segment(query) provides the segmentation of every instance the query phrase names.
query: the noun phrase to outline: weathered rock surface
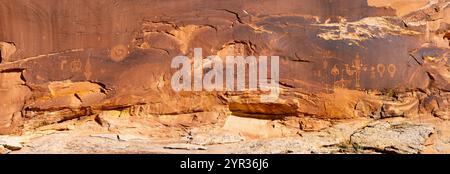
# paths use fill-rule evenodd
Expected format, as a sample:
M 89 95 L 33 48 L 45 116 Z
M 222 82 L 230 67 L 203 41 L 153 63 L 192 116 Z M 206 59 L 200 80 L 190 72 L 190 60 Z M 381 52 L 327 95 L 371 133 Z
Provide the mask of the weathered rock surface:
M 0 136 L 0 145 L 3 147 L 7 149 L 14 150 L 21 150 L 19 149 L 23 148 L 23 139 L 20 137 L 1 136 Z
M 220 141 L 224 140 L 237 140 L 234 133 L 223 131 L 223 129 L 210 127 L 201 129 L 195 128 L 186 132 L 186 136 L 192 136 L 191 140 L 185 137 L 159 138 L 135 134 L 92 134 L 94 127 L 78 127 L 74 130 L 54 132 L 33 132 L 39 135 L 23 143 L 23 149 L 12 151 L 11 153 L 124 153 L 232 153 L 240 154 L 245 153 L 259 154 L 263 153 L 286 154 L 296 153 L 300 154 L 323 153 L 329 154 L 366 153 L 374 154 L 383 153 L 450 153 L 450 132 L 448 128 L 449 121 L 443 121 L 431 116 L 418 119 L 410 119 L 404 118 L 382 121 L 370 119 L 361 119 L 342 121 L 335 123 L 330 127 L 319 131 L 300 132 L 295 136 L 261 139 L 253 139 L 249 137 L 242 141 Z M 206 135 L 221 135 L 218 137 L 212 137 L 204 139 Z M 223 137 L 234 137 L 229 139 Z
M 8 154 L 12 151 L 8 149 L 1 145 L 0 146 L 0 154 Z
M 164 147 L 164 148 L 168 149 L 172 149 L 187 150 L 207 150 L 207 148 L 203 146 L 199 145 L 187 144 L 170 144 Z
M 242 141 L 246 141 L 244 137 L 238 134 L 234 134 L 228 131 L 221 130 L 195 129 L 188 132 L 188 141 L 190 144 L 203 145 L 211 145 L 222 144 L 237 143 Z
M 24 135 L 51 130 L 82 133 L 81 137 L 92 140 L 87 149 L 78 146 L 82 138 L 70 135 L 77 148 L 69 152 L 106 152 L 92 147 L 104 136 L 101 144 L 114 152 L 124 151 L 108 148 L 107 142 L 125 148 L 136 139 L 145 141 L 149 138 L 191 138 L 188 143 L 223 147 L 239 144 L 265 147 L 254 153 L 280 153 L 286 151 L 297 153 L 357 152 L 353 145 L 377 152 L 420 153 L 429 135 L 428 127 L 405 123 L 421 116 L 442 120 L 431 124 L 440 125 L 449 120 L 450 100 L 450 2 L 446 0 L 287 0 L 248 1 L 164 0 L 153 1 L 139 0 L 26 0 L 16 1 L 0 0 L 0 134 Z M 171 79 L 175 70 L 170 67 L 173 57 L 181 55 L 192 57 L 194 48 L 202 48 L 204 56 L 217 55 L 223 58 L 228 55 L 253 56 L 280 56 L 280 99 L 269 103 L 260 102 L 261 93 L 252 91 L 226 92 L 220 91 L 176 92 L 171 89 Z M 352 129 L 335 125 L 341 121 L 390 119 L 399 117 L 405 118 L 402 128 L 387 123 L 366 127 L 357 133 Z M 49 141 L 65 141 L 57 135 L 47 135 L 35 145 L 41 148 Z M 283 144 L 285 137 L 296 137 Z M 436 141 L 444 147 L 447 141 Z M 259 142 L 261 138 L 276 139 Z M 63 152 L 68 149 L 60 148 L 55 152 Z M 241 153 L 251 153 L 243 147 Z M 287 148 L 276 151 L 278 146 Z M 309 148 L 291 149 L 296 146 Z M 446 150 L 434 150 L 443 154 Z M 64 147 L 69 145 L 59 142 Z M 257 141 L 252 144 L 246 141 Z
M 424 146 L 427 139 L 434 131 L 434 128 L 426 125 L 418 125 L 405 122 L 400 123 L 381 122 L 377 123 L 374 123 L 353 134 L 351 137 L 351 142 L 355 148 L 368 149 L 373 149 L 376 151 L 388 153 L 390 152 L 395 153 L 403 153 L 416 154 L 423 150 L 425 146 Z

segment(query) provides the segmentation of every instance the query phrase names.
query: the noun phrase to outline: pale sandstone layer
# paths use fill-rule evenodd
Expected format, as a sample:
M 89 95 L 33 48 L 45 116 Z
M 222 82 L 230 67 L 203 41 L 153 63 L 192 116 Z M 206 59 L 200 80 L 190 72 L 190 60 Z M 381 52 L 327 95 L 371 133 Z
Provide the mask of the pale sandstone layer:
M 0 137 L 0 151 L 19 150 L 17 143 L 27 148 L 15 152 L 32 153 L 43 153 L 45 149 L 53 148 L 55 153 L 87 153 L 91 152 L 132 153 L 178 153 L 173 148 L 192 149 L 207 153 L 193 145 L 208 146 L 207 152 L 244 153 L 450 153 L 446 126 L 450 117 L 450 71 L 448 62 L 450 43 L 450 2 L 446 0 L 284 0 L 252 1 L 160 0 L 94 0 L 20 0 L 14 1 L 0 0 L 0 134 L 9 135 Z M 176 70 L 170 68 L 172 58 L 179 55 L 192 57 L 194 48 L 203 48 L 203 55 L 280 56 L 280 100 L 264 104 L 260 99 L 261 93 L 248 91 L 242 92 L 174 92 L 169 81 Z M 145 146 L 153 138 L 162 139 L 160 144 Z M 58 148 L 44 143 L 52 141 L 61 143 Z M 108 150 L 91 149 L 99 143 Z M 73 137 L 70 141 L 61 142 L 61 137 Z M 262 147 L 253 151 L 247 147 Z

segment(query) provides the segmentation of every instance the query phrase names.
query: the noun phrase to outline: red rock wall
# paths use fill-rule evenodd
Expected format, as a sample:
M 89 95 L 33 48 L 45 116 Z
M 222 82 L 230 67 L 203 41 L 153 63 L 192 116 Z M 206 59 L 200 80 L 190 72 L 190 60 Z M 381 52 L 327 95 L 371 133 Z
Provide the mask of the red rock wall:
M 413 114 L 419 111 L 436 113 L 448 111 L 450 84 L 448 64 L 449 52 L 449 30 L 448 1 L 415 2 L 410 5 L 405 0 L 392 2 L 372 0 L 281 0 L 217 1 L 195 0 L 38 0 L 0 0 L 0 39 L 1 43 L 0 86 L 0 133 L 14 133 L 65 120 L 93 114 L 103 110 L 128 110 L 136 114 L 180 114 L 204 112 L 216 112 L 255 117 L 311 116 L 328 119 L 343 119 L 373 116 L 383 117 Z M 256 93 L 191 92 L 175 93 L 170 86 L 170 79 L 174 71 L 170 66 L 172 58 L 179 55 L 193 55 L 193 48 L 203 48 L 203 55 L 227 54 L 262 55 L 280 55 L 280 83 L 283 89 L 279 100 L 272 103 L 260 103 Z M 439 104 L 422 105 L 435 102 Z

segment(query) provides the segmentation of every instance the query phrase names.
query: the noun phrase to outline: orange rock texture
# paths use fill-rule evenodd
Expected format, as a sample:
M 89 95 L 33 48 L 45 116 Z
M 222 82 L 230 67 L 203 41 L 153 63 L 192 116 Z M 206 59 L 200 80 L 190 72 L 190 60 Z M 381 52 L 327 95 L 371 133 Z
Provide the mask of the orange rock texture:
M 20 137 L 48 130 L 82 132 L 164 138 L 191 138 L 188 142 L 196 142 L 202 136 L 203 145 L 213 142 L 239 142 L 239 153 L 251 153 L 245 148 L 259 139 L 303 137 L 314 140 L 291 140 L 300 145 L 309 142 L 314 145 L 337 141 L 355 147 L 365 146 L 383 152 L 410 153 L 450 153 L 450 145 L 429 136 L 438 130 L 446 137 L 445 125 L 450 118 L 450 2 L 446 0 L 252 0 L 245 1 L 169 0 L 0 0 L 0 134 Z M 260 101 L 261 93 L 253 91 L 228 92 L 224 91 L 175 92 L 171 87 L 171 78 L 176 70 L 170 67 L 172 59 L 180 55 L 193 56 L 195 48 L 202 48 L 203 55 L 270 56 L 280 56 L 280 98 L 268 103 Z M 406 138 L 416 136 L 421 137 L 404 142 L 414 144 L 414 148 L 398 145 L 398 149 L 387 149 L 403 142 L 389 140 L 396 136 Z M 377 140 L 376 131 L 383 133 L 392 129 L 403 131 L 409 135 L 386 135 L 383 140 Z M 338 151 L 319 149 L 293 149 L 298 153 Z M 315 141 L 324 131 L 339 134 Z M 361 131 L 352 138 L 345 127 Z M 428 120 L 432 127 L 420 127 L 419 120 Z M 222 139 L 205 139 L 207 131 Z M 281 150 L 269 152 L 285 153 Z

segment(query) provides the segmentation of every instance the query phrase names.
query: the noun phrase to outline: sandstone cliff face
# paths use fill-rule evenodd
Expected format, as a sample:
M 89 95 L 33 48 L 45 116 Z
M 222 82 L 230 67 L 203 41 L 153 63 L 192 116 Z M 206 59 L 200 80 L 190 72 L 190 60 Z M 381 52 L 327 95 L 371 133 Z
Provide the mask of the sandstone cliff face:
M 234 134 L 225 136 L 228 141 L 240 141 L 239 135 L 245 138 L 265 138 L 298 136 L 299 132 L 320 132 L 324 130 L 333 132 L 340 122 L 361 120 L 383 121 L 399 117 L 414 122 L 420 116 L 428 118 L 436 126 L 424 128 L 412 123 L 404 124 L 409 132 L 420 137 L 406 142 L 416 143 L 413 149 L 404 149 L 405 145 L 400 145 L 394 152 L 418 153 L 423 151 L 425 142 L 433 131 L 450 119 L 450 70 L 448 61 L 450 44 L 450 2 L 446 0 L 324 0 L 213 1 L 197 0 L 94 0 L 20 0 L 14 1 L 0 0 L 0 134 L 13 134 L 18 135 L 40 130 L 79 130 L 158 137 L 177 137 L 192 133 L 192 129 L 213 129 Z M 260 93 L 248 91 L 240 92 L 173 92 L 170 80 L 175 70 L 170 67 L 173 56 L 183 55 L 192 57 L 194 48 L 203 48 L 203 55 L 273 55 L 280 56 L 280 74 L 281 96 L 276 102 L 266 103 L 260 102 Z M 391 128 L 382 123 L 380 127 L 366 129 L 369 133 L 358 133 L 351 139 L 348 133 L 339 129 L 346 138 L 342 141 L 356 147 L 363 146 L 385 152 L 384 145 L 365 143 L 379 128 L 381 132 Z M 450 151 L 431 149 L 427 152 L 450 152 Z M 325 140 L 320 139 L 320 147 L 328 145 Z M 389 148 L 397 146 L 385 141 Z M 214 143 L 219 140 L 203 140 Z M 223 133 L 214 133 L 218 138 Z M 301 145 L 303 140 L 294 140 Z

